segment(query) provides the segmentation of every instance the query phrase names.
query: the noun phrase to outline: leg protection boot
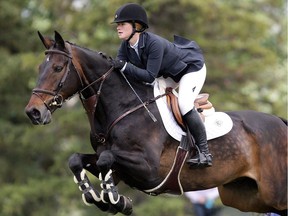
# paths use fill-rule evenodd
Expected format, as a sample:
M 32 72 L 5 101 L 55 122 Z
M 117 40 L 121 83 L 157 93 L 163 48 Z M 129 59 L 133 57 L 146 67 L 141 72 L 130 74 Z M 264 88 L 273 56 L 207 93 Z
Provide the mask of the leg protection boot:
M 193 157 L 187 160 L 187 163 L 192 166 L 212 166 L 212 156 L 209 152 L 209 148 L 208 148 L 206 132 L 205 127 L 198 113 L 194 107 L 193 109 L 184 115 L 183 118 L 184 121 L 188 127 L 189 131 L 193 137 L 195 141 L 195 143 L 198 147 L 200 152 Z

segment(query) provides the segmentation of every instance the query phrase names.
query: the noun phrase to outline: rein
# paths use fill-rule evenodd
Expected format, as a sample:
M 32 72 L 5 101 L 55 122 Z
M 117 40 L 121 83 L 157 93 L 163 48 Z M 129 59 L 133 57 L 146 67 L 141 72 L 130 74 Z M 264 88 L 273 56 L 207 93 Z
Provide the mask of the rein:
M 165 93 L 154 98 L 146 101 L 147 102 L 143 102 L 137 106 L 127 111 L 113 121 L 109 126 L 106 133 L 105 134 L 96 132 L 94 121 L 94 116 L 95 112 L 101 92 L 102 87 L 105 80 L 108 75 L 113 71 L 114 67 L 113 67 L 98 79 L 93 82 L 94 83 L 95 83 L 101 80 L 102 81 L 97 92 L 97 94 L 93 95 L 86 99 L 80 97 L 82 103 L 84 108 L 85 108 L 89 120 L 93 139 L 91 140 L 92 146 L 95 145 L 97 146 L 98 143 L 105 144 L 106 141 L 109 136 L 111 131 L 116 124 L 121 120 L 130 114 L 143 107 L 145 108 L 145 107 L 159 99 L 167 95 L 168 93 L 169 92 L 165 92 Z
M 144 108 L 150 104 L 155 102 L 158 99 L 167 95 L 169 93 L 165 93 L 161 95 L 159 95 L 156 97 L 140 104 L 137 106 L 127 111 L 120 116 L 111 123 L 109 127 L 105 136 L 106 137 L 108 137 L 110 133 L 110 132 L 115 125 L 121 120 L 125 117 L 139 109 L 143 107 L 144 107 Z

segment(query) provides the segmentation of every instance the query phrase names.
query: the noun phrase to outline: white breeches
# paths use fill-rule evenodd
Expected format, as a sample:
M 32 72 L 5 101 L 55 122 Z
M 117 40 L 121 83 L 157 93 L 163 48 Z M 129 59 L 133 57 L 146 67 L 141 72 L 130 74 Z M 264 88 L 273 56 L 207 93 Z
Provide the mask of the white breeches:
M 196 98 L 200 92 L 202 88 L 206 78 L 206 68 L 205 63 L 202 68 L 198 71 L 185 74 L 180 80 L 179 83 L 179 92 L 178 99 L 180 111 L 182 115 L 184 115 L 194 108 L 194 102 Z

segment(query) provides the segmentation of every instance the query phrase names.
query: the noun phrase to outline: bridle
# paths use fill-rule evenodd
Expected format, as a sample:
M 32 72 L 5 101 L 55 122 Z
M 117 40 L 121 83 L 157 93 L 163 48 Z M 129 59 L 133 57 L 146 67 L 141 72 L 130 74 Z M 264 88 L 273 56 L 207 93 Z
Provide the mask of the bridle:
M 81 99 L 82 92 L 90 87 L 94 84 L 98 82 L 100 82 L 99 88 L 97 92 L 97 98 L 100 96 L 102 87 L 105 80 L 108 75 L 112 72 L 114 68 L 113 67 L 111 68 L 99 78 L 89 84 L 87 80 L 84 73 L 80 74 L 77 68 L 73 62 L 73 58 L 71 50 L 70 44 L 66 44 L 68 45 L 69 53 L 63 51 L 57 50 L 47 50 L 45 51 L 45 55 L 52 53 L 54 53 L 66 56 L 68 58 L 68 62 L 66 66 L 66 68 L 60 81 L 55 90 L 49 90 L 37 88 L 32 89 L 32 94 L 36 95 L 39 99 L 40 98 L 48 110 L 52 111 L 52 107 L 54 107 L 61 108 L 66 99 L 64 101 L 64 98 L 60 93 L 69 74 L 71 65 L 73 66 L 76 72 L 81 84 L 81 90 L 77 92 L 79 93 Z M 53 98 L 48 101 L 44 100 L 41 94 L 44 94 L 53 96 Z
M 69 51 L 69 53 L 63 51 L 57 50 L 46 50 L 45 55 L 52 53 L 54 53 L 66 56 L 68 58 L 68 62 L 66 66 L 66 70 L 65 70 L 61 79 L 57 87 L 54 91 L 43 89 L 35 88 L 32 90 L 32 94 L 36 95 L 44 104 L 50 112 L 54 111 L 53 108 L 54 107 L 60 108 L 63 104 L 65 102 L 63 97 L 60 92 L 63 87 L 66 80 L 70 71 L 70 67 L 73 66 L 76 72 L 81 84 L 81 89 L 69 98 L 65 99 L 66 101 L 78 93 L 82 103 L 87 113 L 90 123 L 92 135 L 96 138 L 96 143 L 104 143 L 106 138 L 103 138 L 102 134 L 98 134 L 95 129 L 95 127 L 93 119 L 95 110 L 97 106 L 103 85 L 103 84 L 106 79 L 114 69 L 113 66 L 101 76 L 97 79 L 90 83 L 86 77 L 84 72 L 80 73 L 75 65 L 79 65 L 78 61 L 73 63 L 73 58 L 70 43 L 66 43 L 67 47 Z M 94 91 L 94 95 L 86 100 L 82 93 L 87 89 L 99 82 L 100 82 L 97 92 Z M 54 97 L 48 102 L 46 100 L 45 101 L 41 95 L 42 94 L 50 95 Z M 86 101 L 92 101 L 91 104 L 88 102 Z M 88 107 L 84 104 L 89 104 Z
M 35 88 L 32 90 L 32 94 L 36 95 L 39 99 L 40 98 L 47 108 L 47 109 L 51 111 L 51 107 L 55 106 L 58 108 L 59 108 L 63 105 L 64 99 L 60 92 L 63 86 L 70 71 L 70 67 L 72 60 L 72 56 L 69 54 L 65 52 L 57 50 L 46 50 L 45 53 L 45 55 L 52 53 L 55 53 L 63 55 L 67 57 L 68 57 L 68 62 L 66 66 L 66 70 L 65 70 L 61 79 L 55 90 L 50 90 Z M 53 96 L 53 98 L 48 102 L 45 100 L 43 98 L 40 94 L 45 94 Z

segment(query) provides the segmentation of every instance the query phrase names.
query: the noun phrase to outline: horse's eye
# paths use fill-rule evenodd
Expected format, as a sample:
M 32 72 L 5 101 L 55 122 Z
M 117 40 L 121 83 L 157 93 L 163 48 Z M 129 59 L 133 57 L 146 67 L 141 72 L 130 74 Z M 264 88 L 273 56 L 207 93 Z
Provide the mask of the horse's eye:
M 63 68 L 62 66 L 56 66 L 54 69 L 55 72 L 61 72 Z

